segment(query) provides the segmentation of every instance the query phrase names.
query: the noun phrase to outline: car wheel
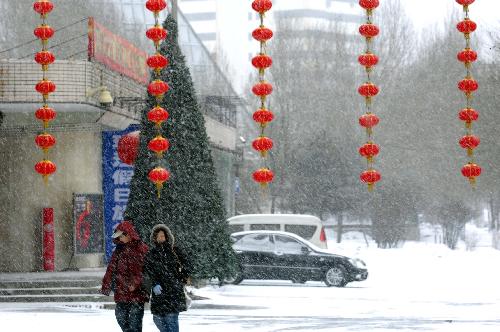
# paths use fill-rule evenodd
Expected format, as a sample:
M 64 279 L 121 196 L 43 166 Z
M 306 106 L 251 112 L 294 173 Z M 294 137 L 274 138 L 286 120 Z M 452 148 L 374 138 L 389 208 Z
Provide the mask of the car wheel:
M 241 271 L 238 271 L 233 277 L 229 278 L 225 278 L 224 281 L 225 284 L 232 284 L 236 285 L 240 284 L 243 280 L 243 275 Z
M 339 265 L 339 266 L 332 267 L 327 270 L 325 274 L 325 284 L 330 287 L 330 286 L 339 287 L 344 287 L 347 283 L 345 278 L 346 274 L 346 271 L 344 267 Z

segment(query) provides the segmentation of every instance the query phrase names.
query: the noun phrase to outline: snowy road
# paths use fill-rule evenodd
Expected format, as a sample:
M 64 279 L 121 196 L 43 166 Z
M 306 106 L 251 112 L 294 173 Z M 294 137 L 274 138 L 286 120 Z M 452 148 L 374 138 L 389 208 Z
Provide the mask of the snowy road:
M 194 307 L 180 316 L 181 332 L 236 332 L 243 331 L 258 332 L 353 331 L 439 331 L 500 332 L 500 252 L 492 249 L 480 249 L 474 252 L 452 251 L 441 247 L 416 245 L 397 250 L 361 249 L 355 252 L 366 260 L 370 273 L 368 280 L 358 283 L 351 283 L 345 288 L 330 288 L 319 282 L 298 285 L 285 281 L 245 281 L 239 286 L 230 285 L 222 287 L 210 286 L 194 291 L 199 295 L 206 296 L 210 300 L 196 301 Z M 115 321 L 113 311 L 89 307 L 72 307 L 54 304 L 0 304 L 0 331 L 18 331 L 77 332 L 120 331 Z M 143 332 L 157 331 L 148 310 L 145 315 Z

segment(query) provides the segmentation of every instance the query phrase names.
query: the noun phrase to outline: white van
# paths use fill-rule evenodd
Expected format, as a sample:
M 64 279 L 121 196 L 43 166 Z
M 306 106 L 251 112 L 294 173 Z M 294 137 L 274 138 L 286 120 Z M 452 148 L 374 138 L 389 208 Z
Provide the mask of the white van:
M 244 215 L 238 215 L 228 219 L 230 233 L 254 230 L 272 230 L 289 232 L 296 234 L 321 248 L 327 248 L 327 244 L 324 227 L 323 226 L 320 219 L 311 215 L 285 214 L 248 214 Z

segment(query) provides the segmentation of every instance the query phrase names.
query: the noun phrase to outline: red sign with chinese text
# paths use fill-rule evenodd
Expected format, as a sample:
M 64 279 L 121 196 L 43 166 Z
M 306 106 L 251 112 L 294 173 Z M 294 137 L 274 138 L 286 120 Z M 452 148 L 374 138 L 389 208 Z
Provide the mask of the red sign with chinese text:
M 127 76 L 141 83 L 147 84 L 149 80 L 149 69 L 146 64 L 147 58 L 147 53 L 141 50 L 125 39 L 113 33 L 98 23 L 93 18 L 89 18 L 89 27 L 88 38 L 89 42 L 88 49 L 88 57 L 106 65 L 110 68 Z

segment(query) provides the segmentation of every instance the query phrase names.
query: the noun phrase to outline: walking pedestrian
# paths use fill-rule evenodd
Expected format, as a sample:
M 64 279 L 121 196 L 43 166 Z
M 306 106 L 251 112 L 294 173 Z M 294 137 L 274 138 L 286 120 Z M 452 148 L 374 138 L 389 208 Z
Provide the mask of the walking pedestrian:
M 189 282 L 190 269 L 188 261 L 182 251 L 174 245 L 175 241 L 174 237 L 170 229 L 165 224 L 158 224 L 153 227 L 151 234 L 151 247 L 146 257 L 145 264 L 145 273 L 147 273 L 153 287 L 151 297 L 151 311 L 153 315 L 153 320 L 155 324 L 161 332 L 179 332 L 179 313 L 187 310 L 187 296 L 185 292 L 185 285 Z
M 144 284 L 143 271 L 144 261 L 148 248 L 141 240 L 132 223 L 128 221 L 122 221 L 116 228 L 112 236 L 116 245 L 110 261 L 103 279 L 101 292 L 107 296 L 113 290 L 116 305 L 115 312 L 116 319 L 123 332 L 141 332 L 144 313 L 144 303 L 148 302 L 149 298 L 148 291 Z

